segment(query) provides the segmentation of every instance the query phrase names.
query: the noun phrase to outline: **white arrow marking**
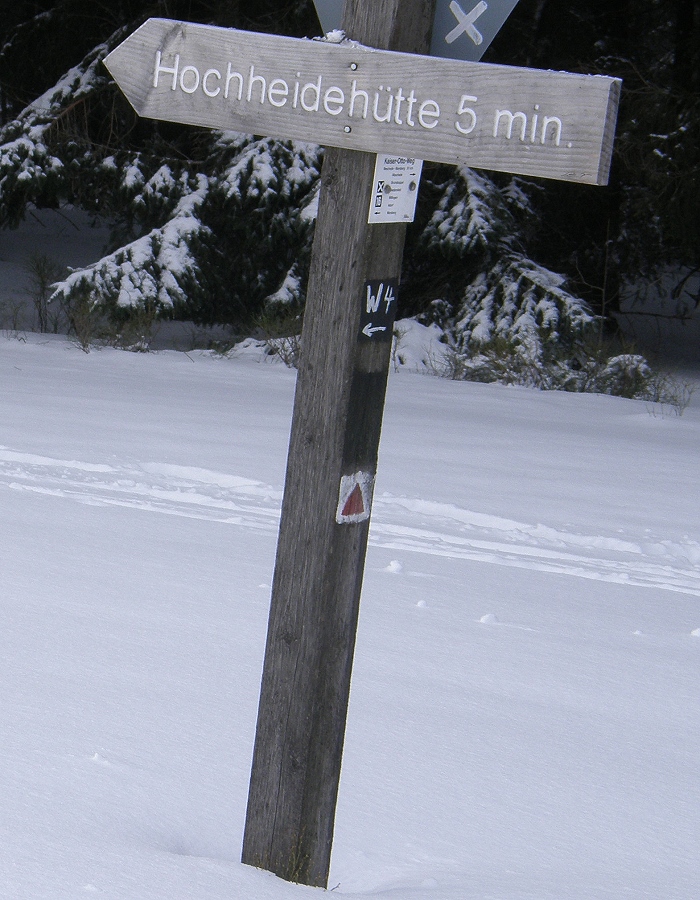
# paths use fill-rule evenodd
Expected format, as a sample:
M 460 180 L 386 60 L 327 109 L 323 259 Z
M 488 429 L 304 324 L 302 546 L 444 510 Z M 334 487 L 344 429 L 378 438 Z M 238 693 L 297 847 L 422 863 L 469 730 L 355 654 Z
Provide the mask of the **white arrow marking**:
M 385 326 L 373 326 L 371 322 L 362 329 L 362 333 L 369 337 L 369 338 L 373 337 L 376 333 L 385 331 L 387 330 Z
M 488 8 L 488 3 L 483 0 L 481 0 L 467 15 L 456 0 L 451 0 L 449 6 L 458 23 L 456 27 L 446 35 L 445 39 L 446 43 L 450 44 L 454 42 L 461 34 L 466 33 L 477 47 L 483 42 L 483 36 L 473 24 Z

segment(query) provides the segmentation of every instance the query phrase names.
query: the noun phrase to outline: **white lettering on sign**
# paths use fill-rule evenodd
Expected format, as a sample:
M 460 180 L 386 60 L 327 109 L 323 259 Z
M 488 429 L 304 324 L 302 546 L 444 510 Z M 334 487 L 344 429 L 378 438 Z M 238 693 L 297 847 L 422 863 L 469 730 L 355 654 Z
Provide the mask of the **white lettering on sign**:
M 396 279 L 386 278 L 366 281 L 360 317 L 358 340 L 363 341 L 369 340 L 374 343 L 381 342 L 391 342 L 393 333 L 393 326 L 396 314 L 398 283 Z
M 607 183 L 620 87 L 618 79 L 469 63 L 371 49 L 348 41 L 337 45 L 152 18 L 104 60 L 139 114 L 156 119 L 298 140 L 380 154 L 403 154 L 407 157 L 594 184 Z M 442 37 L 454 29 L 455 19 L 464 31 L 456 43 L 470 43 L 467 25 L 482 21 L 476 0 L 470 5 L 454 1 L 461 14 L 444 7 L 452 20 Z M 498 3 L 513 5 L 514 0 L 489 0 L 482 22 L 487 23 Z M 381 193 L 376 190 L 375 203 L 381 204 Z
M 190 64 L 180 67 L 180 54 L 176 54 L 164 64 L 161 51 L 156 51 L 153 84 L 155 88 L 162 87 L 160 75 L 173 76 L 165 81 L 171 90 L 191 95 L 200 90 L 209 98 L 231 99 L 250 104 L 267 104 L 279 108 L 287 106 L 313 113 L 324 112 L 335 117 L 346 111 L 348 118 L 371 119 L 378 123 L 389 123 L 432 130 L 439 124 L 441 113 L 440 104 L 432 98 L 421 99 L 412 88 L 407 94 L 401 86 L 394 91 L 390 86 L 380 85 L 374 90 L 359 85 L 357 78 L 352 81 L 348 97 L 341 86 L 326 84 L 322 75 L 303 84 L 301 71 L 296 73 L 296 80 L 290 82 L 283 78 L 260 74 L 252 64 L 246 72 L 235 71 L 229 61 L 225 76 L 217 68 L 208 68 L 202 77 L 198 68 Z
M 385 285 L 382 281 L 378 287 L 375 294 L 372 293 L 372 283 L 367 284 L 366 313 L 376 313 L 379 309 L 382 302 L 386 304 L 385 314 L 389 315 L 391 304 L 395 301 L 395 296 L 392 284 Z
M 357 79 L 352 79 L 349 95 L 339 85 L 327 85 L 322 75 L 311 81 L 303 81 L 301 72 L 296 72 L 296 80 L 290 82 L 283 78 L 260 74 L 253 63 L 245 73 L 236 71 L 229 62 L 224 76 L 218 68 L 208 68 L 201 76 L 198 67 L 190 64 L 181 66 L 180 53 L 164 62 L 162 51 L 156 51 L 153 84 L 155 88 L 162 87 L 161 76 L 165 76 L 164 83 L 171 90 L 191 95 L 200 90 L 208 97 L 251 104 L 268 104 L 279 109 L 287 105 L 311 113 L 323 112 L 334 117 L 345 113 L 350 120 L 357 118 L 413 128 L 419 127 L 429 131 L 437 127 L 442 116 L 438 101 L 428 98 L 422 99 L 413 88 L 406 92 L 403 86 L 396 88 L 380 84 L 375 91 L 360 86 Z M 562 118 L 556 114 L 539 116 L 540 104 L 535 104 L 533 114 L 496 108 L 493 120 L 493 137 L 560 147 L 564 125 Z M 457 107 L 454 128 L 465 137 L 475 132 L 479 117 L 474 105 L 478 103 L 477 95 L 463 94 Z
M 466 94 L 461 97 L 457 112 L 458 117 L 466 116 L 469 118 L 465 121 L 456 120 L 455 125 L 456 130 L 465 135 L 471 134 L 475 129 L 477 122 L 477 116 L 474 108 L 465 104 L 477 102 L 478 97 Z
M 220 83 L 222 75 L 215 69 L 210 69 L 205 72 L 202 80 L 203 92 L 209 97 L 214 98 L 220 93 L 221 89 L 220 85 L 216 86 L 213 90 L 208 84 L 210 76 L 216 76 Z
M 509 140 L 512 140 L 515 126 L 516 137 L 522 142 L 539 143 L 544 146 L 549 140 L 557 147 L 561 145 L 562 127 L 562 120 L 557 116 L 543 116 L 540 129 L 538 132 L 539 114 L 539 104 L 535 104 L 534 113 L 529 120 L 526 113 L 519 111 L 514 113 L 509 110 L 496 110 L 494 121 L 493 136 L 498 137 L 501 133 Z

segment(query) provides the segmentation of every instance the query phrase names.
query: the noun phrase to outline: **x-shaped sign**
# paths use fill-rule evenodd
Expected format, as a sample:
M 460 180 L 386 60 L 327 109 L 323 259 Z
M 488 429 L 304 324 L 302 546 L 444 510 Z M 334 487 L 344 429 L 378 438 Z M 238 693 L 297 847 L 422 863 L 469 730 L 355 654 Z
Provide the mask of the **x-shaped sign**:
M 447 44 L 452 44 L 465 32 L 477 47 L 483 43 L 483 36 L 474 25 L 474 22 L 484 13 L 488 10 L 488 3 L 481 0 L 467 15 L 456 0 L 451 0 L 449 7 L 458 22 L 457 26 L 444 37 Z
M 436 0 L 433 28 L 433 34 L 430 55 L 476 61 L 480 59 L 509 15 L 519 0 L 480 0 L 466 13 L 464 7 L 469 7 L 469 0 Z M 322 27 L 325 32 L 340 28 L 344 3 L 344 0 L 314 0 Z
M 432 41 L 430 55 L 474 61 L 480 60 L 504 23 L 517 4 L 518 0 L 437 0 L 435 10 Z

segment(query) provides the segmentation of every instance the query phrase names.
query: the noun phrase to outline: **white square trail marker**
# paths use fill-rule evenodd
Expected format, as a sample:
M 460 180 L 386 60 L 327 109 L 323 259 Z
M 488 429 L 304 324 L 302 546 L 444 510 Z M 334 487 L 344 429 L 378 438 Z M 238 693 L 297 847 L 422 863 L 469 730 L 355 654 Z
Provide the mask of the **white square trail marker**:
M 375 165 L 373 194 L 370 199 L 368 220 L 369 224 L 381 222 L 409 223 L 414 220 L 423 161 L 419 159 L 402 157 L 390 154 L 378 154 Z

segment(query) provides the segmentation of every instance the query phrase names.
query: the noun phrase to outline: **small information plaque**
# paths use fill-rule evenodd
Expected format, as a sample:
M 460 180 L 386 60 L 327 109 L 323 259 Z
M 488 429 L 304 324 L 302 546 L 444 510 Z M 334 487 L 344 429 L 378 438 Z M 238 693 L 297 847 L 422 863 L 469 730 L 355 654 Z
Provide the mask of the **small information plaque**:
M 394 155 L 378 154 L 376 159 L 373 188 L 368 218 L 368 224 L 392 222 L 403 223 L 413 222 L 414 218 L 423 161 L 419 159 Z

